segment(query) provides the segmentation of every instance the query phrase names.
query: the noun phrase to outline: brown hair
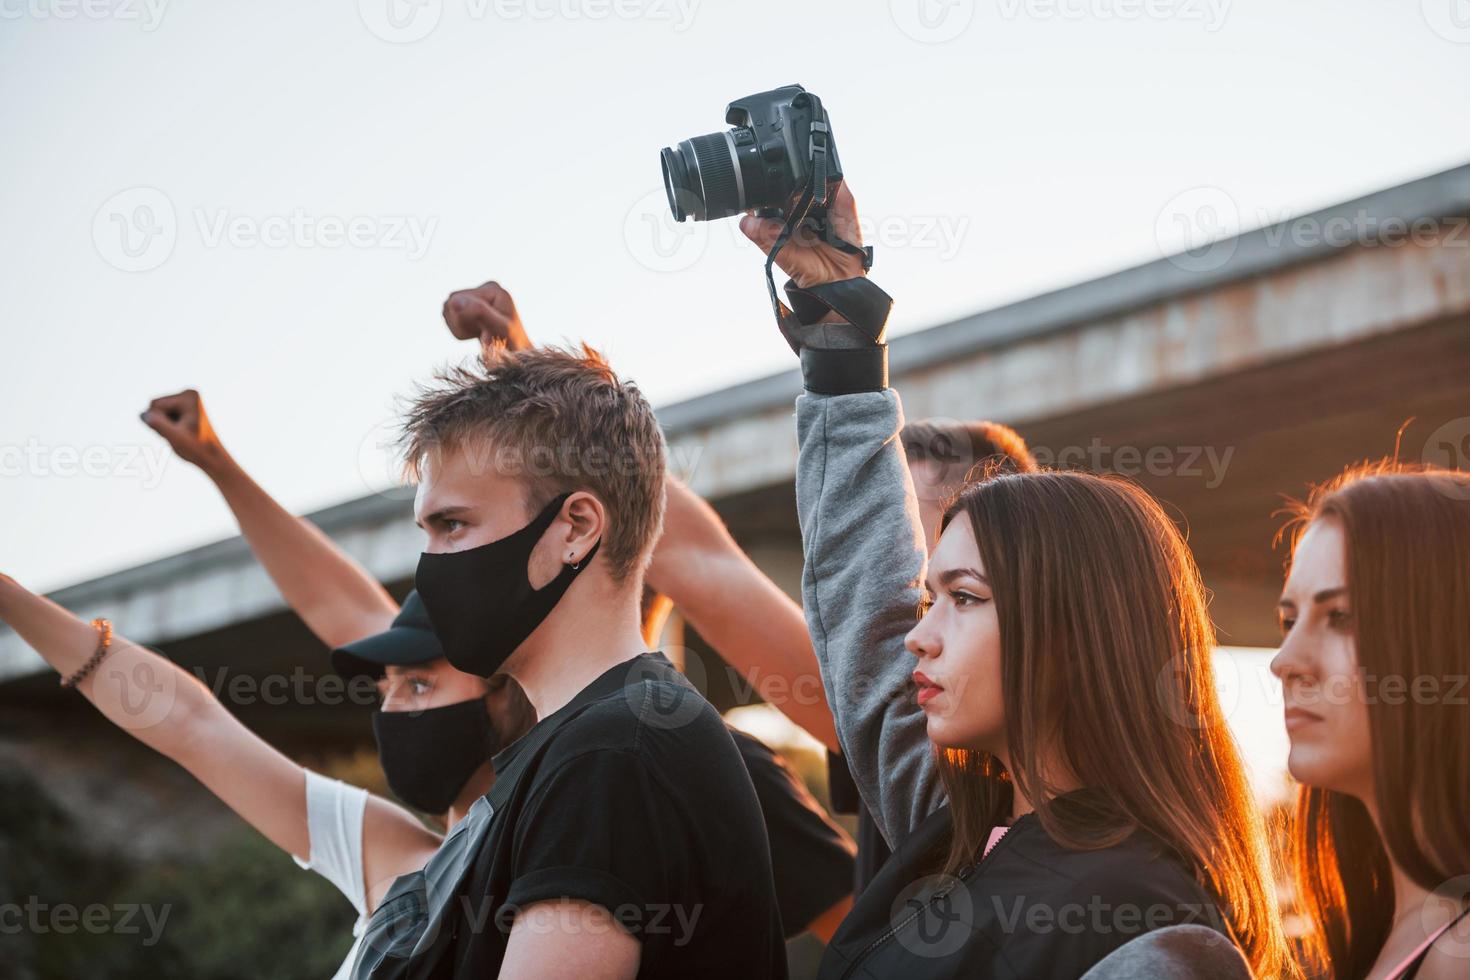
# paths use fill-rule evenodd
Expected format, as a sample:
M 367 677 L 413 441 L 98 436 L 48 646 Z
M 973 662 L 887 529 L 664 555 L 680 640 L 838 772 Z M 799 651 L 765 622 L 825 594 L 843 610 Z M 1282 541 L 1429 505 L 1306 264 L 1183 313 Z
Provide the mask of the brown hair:
M 1024 792 L 1049 836 L 1068 848 L 1091 849 L 1112 846 L 1142 828 L 1176 852 L 1215 901 L 1258 976 L 1273 976 L 1290 967 L 1272 888 L 1266 832 L 1216 693 L 1211 657 L 1215 639 L 1197 567 L 1177 528 L 1148 494 L 1121 478 L 1051 471 L 995 475 L 966 487 L 945 510 L 944 525 L 961 514 L 969 516 L 993 595 L 999 624 L 1005 720 L 1011 772 L 987 753 L 948 749 L 939 759 L 955 825 L 947 869 L 953 871 L 975 861 L 990 830 L 1008 816 L 1013 784 Z M 1076 776 L 1089 790 L 1087 807 L 1052 806 L 1056 793 L 1040 769 L 1043 761 Z
M 1420 704 L 1418 698 L 1371 698 L 1367 706 L 1376 810 L 1382 827 L 1376 827 L 1362 800 L 1315 786 L 1299 788 L 1292 858 L 1300 907 L 1314 927 L 1304 944 L 1307 962 L 1341 980 L 1366 977 L 1391 929 L 1395 901 L 1390 860 L 1419 885 L 1432 890 L 1454 876 L 1470 872 L 1470 825 L 1465 821 L 1466 787 L 1470 785 L 1470 718 L 1447 697 Z M 1292 551 L 1311 522 L 1327 519 L 1340 521 L 1346 538 L 1346 578 L 1358 668 L 1368 677 L 1396 676 L 1464 681 L 1470 667 L 1470 475 L 1383 459 L 1353 467 L 1288 507 Z
M 1035 472 L 1037 465 L 1024 439 L 1012 428 L 993 421 L 961 421 L 939 418 L 930 418 L 907 423 L 903 428 L 900 437 L 909 464 L 928 463 L 953 471 L 953 480 L 961 483 L 972 469 L 988 467 L 994 472 Z
M 652 409 L 634 384 L 621 381 L 598 352 L 584 344 L 579 351 L 548 347 L 513 352 L 499 345 L 486 349 L 477 368 L 458 367 L 439 373 L 410 406 L 403 425 L 404 459 L 413 474 L 426 453 L 450 449 L 477 453 L 475 463 L 523 482 L 528 510 L 536 513 L 561 494 L 581 489 L 593 493 L 608 511 L 608 525 L 600 550 L 617 582 L 641 572 L 661 529 L 664 505 L 665 445 Z

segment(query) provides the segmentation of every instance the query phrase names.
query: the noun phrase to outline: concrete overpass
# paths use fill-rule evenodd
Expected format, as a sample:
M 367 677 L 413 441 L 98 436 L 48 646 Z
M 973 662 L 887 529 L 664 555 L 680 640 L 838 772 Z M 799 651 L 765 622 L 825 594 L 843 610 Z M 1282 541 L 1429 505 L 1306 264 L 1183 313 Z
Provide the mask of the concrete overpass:
M 1270 549 L 1282 493 L 1296 494 L 1356 459 L 1392 452 L 1401 423 L 1417 418 L 1404 437 L 1403 456 L 1464 465 L 1470 440 L 1470 164 L 1210 245 L 893 340 L 892 373 L 910 417 L 993 418 L 1018 427 L 1046 462 L 1126 472 L 1164 501 L 1189 531 L 1227 643 L 1272 645 L 1273 609 L 1283 555 Z M 237 537 L 60 590 L 53 598 L 84 616 L 107 614 L 133 639 L 160 646 L 183 663 L 276 672 L 325 661 Z M 660 410 L 675 466 L 720 509 L 743 544 L 784 585 L 795 590 L 800 560 L 792 496 L 795 450 L 792 403 L 800 384 L 795 370 L 714 392 Z M 392 588 L 406 590 L 421 544 L 402 493 L 357 498 L 309 516 Z M 23 705 L 53 696 L 54 686 L 39 659 L 12 634 L 0 628 L 0 704 Z

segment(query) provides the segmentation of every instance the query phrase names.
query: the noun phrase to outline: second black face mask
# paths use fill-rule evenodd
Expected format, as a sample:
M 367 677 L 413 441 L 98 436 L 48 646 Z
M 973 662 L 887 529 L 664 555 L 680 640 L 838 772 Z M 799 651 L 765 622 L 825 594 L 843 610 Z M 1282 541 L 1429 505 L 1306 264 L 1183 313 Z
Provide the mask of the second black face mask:
M 599 541 L 576 566 L 565 564 L 555 579 L 539 590 L 533 589 L 528 576 L 528 565 L 532 552 L 570 494 L 564 494 L 551 501 L 526 527 L 494 542 L 456 553 L 422 554 L 414 583 L 449 662 L 460 671 L 490 678 L 549 614 L 576 578 L 597 553 Z
M 459 795 L 470 776 L 499 750 L 499 739 L 491 723 L 483 697 L 439 707 L 414 711 L 377 711 L 372 720 L 382 766 L 390 789 L 405 803 L 424 812 L 437 815 L 445 813 Z

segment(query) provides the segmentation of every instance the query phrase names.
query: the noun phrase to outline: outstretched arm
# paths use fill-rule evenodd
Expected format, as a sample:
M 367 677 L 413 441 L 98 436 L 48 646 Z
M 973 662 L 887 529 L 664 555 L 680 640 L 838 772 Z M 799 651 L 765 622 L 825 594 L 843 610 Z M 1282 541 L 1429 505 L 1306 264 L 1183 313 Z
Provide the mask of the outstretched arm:
M 783 331 L 801 358 L 805 392 L 796 402 L 799 452 L 796 487 L 804 554 L 803 606 L 844 754 L 865 803 L 888 842 L 894 847 L 944 800 L 923 715 L 909 677 L 916 664 L 903 643 L 915 621 L 926 562 L 915 497 L 898 435 L 904 423 L 898 395 L 888 388 L 884 336 L 888 297 L 866 281 L 862 260 L 819 239 L 796 239 L 777 254 L 777 264 L 793 278 L 786 291 L 797 310 L 783 320 Z M 829 215 L 832 231 L 850 243 L 861 244 L 855 202 L 845 185 L 837 186 Z M 742 231 L 769 253 L 782 225 L 750 214 L 741 220 Z
M 670 597 L 686 619 L 724 660 L 740 671 L 762 696 L 831 750 L 840 751 L 833 718 L 822 687 L 818 663 L 800 606 L 785 594 L 742 551 L 711 506 L 677 479 L 666 479 L 667 499 L 663 536 L 656 546 L 648 573 L 649 585 Z
M 243 726 L 214 699 L 201 681 L 159 654 L 115 634 L 108 654 L 76 688 L 109 720 L 141 742 L 184 766 L 217 796 L 273 842 L 294 855 L 309 855 L 303 770 Z M 63 677 L 70 677 L 84 665 L 98 647 L 99 632 L 47 598 L 29 592 L 7 576 L 0 576 L 0 616 Z
M 311 860 L 304 770 L 240 723 L 197 678 L 164 657 L 115 634 L 108 653 L 77 688 L 109 720 L 147 746 L 180 764 L 248 823 L 282 849 L 305 860 Z M 0 573 L 0 617 L 63 677 L 70 677 L 86 663 L 98 647 L 99 632 L 47 598 L 34 594 Z M 364 863 L 369 883 L 422 866 L 438 842 L 409 812 L 385 800 L 369 796 L 364 818 L 363 839 Z M 369 907 L 380 895 L 369 895 Z
M 141 419 L 160 434 L 180 457 L 200 468 L 216 486 L 238 522 L 242 534 L 289 605 L 325 645 L 334 648 L 388 629 L 399 608 L 380 583 L 365 569 L 348 556 L 316 526 L 286 510 L 250 477 L 225 449 L 211 426 L 198 392 L 192 389 L 153 400 Z
M 903 421 L 898 395 L 890 390 L 832 396 L 805 394 L 798 399 L 799 457 L 797 495 L 805 558 L 803 581 L 804 606 L 854 782 L 888 842 L 895 847 L 943 800 L 923 711 L 917 704 L 911 673 L 917 664 L 903 642 L 916 621 L 926 560 L 914 496 L 898 437 Z

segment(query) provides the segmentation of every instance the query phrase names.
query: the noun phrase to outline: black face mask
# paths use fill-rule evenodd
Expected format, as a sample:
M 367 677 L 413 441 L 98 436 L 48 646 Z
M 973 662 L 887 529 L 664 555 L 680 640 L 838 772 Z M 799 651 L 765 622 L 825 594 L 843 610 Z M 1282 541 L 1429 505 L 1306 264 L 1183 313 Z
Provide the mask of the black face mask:
M 539 590 L 533 589 L 528 577 L 528 564 L 533 551 L 570 494 L 564 494 L 551 501 L 530 524 L 508 536 L 485 545 L 455 553 L 421 554 L 414 583 L 449 662 L 459 671 L 490 678 L 540 624 L 547 618 L 573 581 L 595 556 L 600 540 L 578 565 L 565 565 L 555 579 Z
M 483 697 L 439 707 L 413 711 L 376 711 L 372 725 L 378 745 L 380 761 L 390 788 L 405 803 L 421 811 L 436 815 L 446 813 L 472 774 L 499 750 L 499 739 L 490 721 Z

